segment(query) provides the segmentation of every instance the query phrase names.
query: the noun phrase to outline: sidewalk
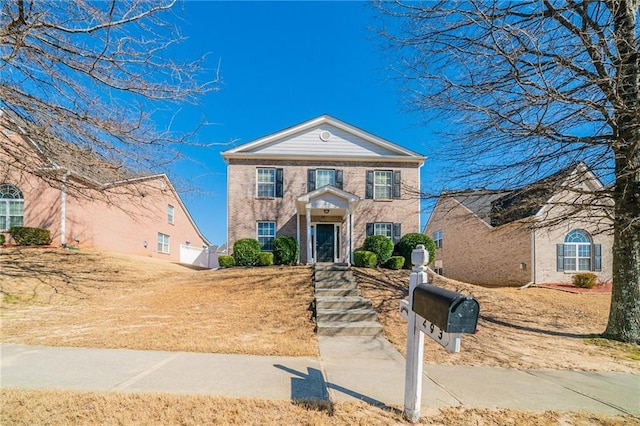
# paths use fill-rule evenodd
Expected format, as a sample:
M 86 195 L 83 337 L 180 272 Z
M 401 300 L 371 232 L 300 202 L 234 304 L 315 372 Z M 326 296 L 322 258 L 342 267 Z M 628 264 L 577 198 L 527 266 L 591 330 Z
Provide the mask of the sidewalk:
M 361 400 L 373 404 L 403 407 L 405 360 L 386 339 L 379 337 L 329 337 L 319 336 L 320 358 L 255 356 L 148 351 L 47 347 L 7 344 L 0 346 L 0 385 L 4 388 L 43 389 L 71 389 L 83 391 L 162 392 L 185 394 L 199 394 L 284 400 L 300 400 L 307 399 L 340 401 Z M 640 376 L 631 374 L 533 370 L 438 365 L 426 364 L 424 370 L 422 407 L 457 406 L 537 410 L 581 411 L 611 415 L 624 414 L 640 416 Z

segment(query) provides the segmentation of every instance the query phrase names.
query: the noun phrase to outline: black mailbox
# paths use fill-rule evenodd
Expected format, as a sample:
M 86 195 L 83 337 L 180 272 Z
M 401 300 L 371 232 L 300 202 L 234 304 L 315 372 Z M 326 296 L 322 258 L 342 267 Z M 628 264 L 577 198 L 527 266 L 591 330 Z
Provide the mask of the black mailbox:
M 434 324 L 445 332 L 454 333 L 475 333 L 479 314 L 479 303 L 473 297 L 464 295 L 429 284 L 419 284 L 415 289 L 413 295 L 413 303 L 412 310 L 417 314 Z

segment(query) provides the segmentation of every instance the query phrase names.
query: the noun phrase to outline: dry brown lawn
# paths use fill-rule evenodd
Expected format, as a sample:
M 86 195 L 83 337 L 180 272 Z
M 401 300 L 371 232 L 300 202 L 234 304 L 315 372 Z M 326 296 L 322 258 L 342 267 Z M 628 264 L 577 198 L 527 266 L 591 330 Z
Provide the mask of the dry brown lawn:
M 295 356 L 318 356 L 318 351 L 310 307 L 313 297 L 310 267 L 270 267 L 257 269 L 197 270 L 153 258 L 120 255 L 89 250 L 77 252 L 54 249 L 0 249 L 0 290 L 4 296 L 1 311 L 2 327 L 1 342 L 38 345 L 247 354 Z
M 514 288 L 485 288 L 455 281 L 436 275 L 433 278 L 436 285 L 473 296 L 480 303 L 480 316 L 477 334 L 463 335 L 460 354 L 449 354 L 428 338 L 425 338 L 425 361 L 440 364 L 512 367 L 524 369 L 557 369 L 640 373 L 640 346 L 599 339 L 606 326 L 609 310 L 610 294 L 576 294 L 543 288 L 532 288 L 521 290 Z M 388 339 L 402 354 L 406 355 L 407 324 L 398 313 L 399 300 L 406 297 L 410 271 L 377 270 L 354 268 L 364 296 L 372 300 Z
M 0 412 L 0 424 L 5 425 L 98 425 L 275 425 L 359 425 L 363 426 L 407 424 L 398 409 L 386 410 L 363 403 L 310 404 L 252 399 L 237 399 L 218 397 L 159 394 L 101 393 L 85 393 L 66 391 L 23 391 L 6 389 L 0 391 L 3 406 Z M 640 419 L 624 416 L 605 416 L 583 413 L 533 412 L 518 410 L 488 409 L 444 408 L 427 410 L 423 414 L 418 425 L 518 425 L 543 426 L 564 425 L 640 426 Z
M 156 259 L 84 250 L 77 252 L 54 249 L 0 249 L 1 342 L 21 344 L 297 356 L 319 356 L 309 306 L 312 300 L 311 269 L 304 267 L 237 269 L 215 271 L 195 270 Z M 596 295 L 582 296 L 545 289 L 487 289 L 437 278 L 437 284 L 476 296 L 482 306 L 478 335 L 464 335 L 461 354 L 449 354 L 430 341 L 426 342 L 425 361 L 452 364 L 640 372 L 640 353 L 637 346 L 617 344 L 593 337 L 604 330 L 610 296 Z M 58 391 L 33 391 L 1 389 L 0 425 L 90 424 L 121 425 L 138 424 L 226 424 L 383 425 L 404 423 L 398 410 L 387 411 L 361 403 L 326 405 L 309 405 L 284 402 L 199 396 Z M 420 424 L 437 425 L 567 425 L 640 425 L 638 418 L 555 412 L 538 413 L 516 410 L 444 408 L 423 413 Z M 406 340 L 406 324 L 397 313 L 398 301 L 407 295 L 408 271 L 355 270 L 365 296 L 373 300 L 387 337 L 403 354 Z

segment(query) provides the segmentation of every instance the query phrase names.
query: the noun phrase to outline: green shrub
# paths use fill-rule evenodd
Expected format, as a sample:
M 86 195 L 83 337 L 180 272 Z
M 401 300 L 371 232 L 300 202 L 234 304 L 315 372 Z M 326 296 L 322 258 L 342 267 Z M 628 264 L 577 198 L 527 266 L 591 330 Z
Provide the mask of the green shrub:
M 385 264 L 393 254 L 394 246 L 393 242 L 388 237 L 380 235 L 371 235 L 366 238 L 363 245 L 363 250 L 375 253 L 377 257 L 378 264 Z
M 260 252 L 258 258 L 258 266 L 272 266 L 274 263 L 274 254 L 270 252 Z
M 389 260 L 385 263 L 385 267 L 389 269 L 397 270 L 402 269 L 405 263 L 405 258 L 401 256 L 393 256 L 389 258 Z
M 4 245 L 6 241 L 5 235 L 4 234 L 0 234 L 0 245 Z
M 273 247 L 274 263 L 278 265 L 295 265 L 298 259 L 299 249 L 297 241 L 291 236 L 284 235 L 275 238 L 273 242 Z
M 596 283 L 597 277 L 594 273 L 579 273 L 572 276 L 572 283 L 577 287 L 590 289 L 594 287 Z
M 411 256 L 412 251 L 420 244 L 424 245 L 429 254 L 429 262 L 431 263 L 435 258 L 436 247 L 434 241 L 428 236 L 421 233 L 409 233 L 402 237 L 397 246 L 398 254 L 405 258 L 404 268 L 410 269 L 412 267 Z
M 256 239 L 248 238 L 242 239 L 235 242 L 233 246 L 233 256 L 238 266 L 253 266 L 257 264 L 259 259 L 259 255 L 261 252 L 261 245 Z
M 50 231 L 46 229 L 38 228 L 13 226 L 8 230 L 17 245 L 31 246 L 34 245 L 47 245 L 51 243 Z
M 226 255 L 221 255 L 218 257 L 218 261 L 220 268 L 227 268 L 234 267 L 236 264 L 235 260 L 232 256 Z
M 354 253 L 354 264 L 359 267 L 374 268 L 377 266 L 377 258 L 375 253 L 369 251 L 363 250 L 359 250 Z

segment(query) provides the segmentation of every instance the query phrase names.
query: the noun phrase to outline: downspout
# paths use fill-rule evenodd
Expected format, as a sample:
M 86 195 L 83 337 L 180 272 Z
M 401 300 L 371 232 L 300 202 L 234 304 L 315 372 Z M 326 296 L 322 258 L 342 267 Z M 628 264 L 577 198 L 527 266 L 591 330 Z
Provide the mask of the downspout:
M 531 281 L 523 286 L 519 287 L 519 289 L 525 289 L 535 285 L 536 281 L 536 270 L 535 237 L 535 229 L 532 229 L 531 232 Z
M 66 201 L 67 189 L 66 185 L 67 179 L 70 173 L 67 171 L 62 175 L 61 198 L 61 213 L 60 221 L 61 219 L 60 228 L 61 235 L 60 240 L 62 246 L 66 246 Z

